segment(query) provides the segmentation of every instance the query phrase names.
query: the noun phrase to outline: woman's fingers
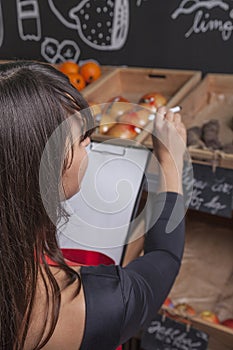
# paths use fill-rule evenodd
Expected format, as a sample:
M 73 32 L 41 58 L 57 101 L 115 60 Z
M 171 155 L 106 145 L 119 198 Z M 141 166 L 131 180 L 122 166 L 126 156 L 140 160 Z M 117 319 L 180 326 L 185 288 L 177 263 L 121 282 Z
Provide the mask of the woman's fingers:
M 179 122 L 181 121 L 181 117 L 179 113 L 175 113 L 163 106 L 164 107 L 159 107 L 156 113 L 156 116 L 155 121 L 156 119 L 160 122 L 166 120 L 168 120 L 170 122 Z
M 176 124 L 181 122 L 181 115 L 179 113 L 175 113 L 174 117 L 174 121 Z
M 161 125 L 163 123 L 164 119 L 164 117 L 167 111 L 166 107 L 159 107 L 156 113 L 155 122 L 155 126 L 157 125 Z
M 165 119 L 170 122 L 173 122 L 174 120 L 174 113 L 168 110 L 168 111 L 165 116 Z
M 169 110 L 165 107 L 160 107 L 157 111 L 155 119 L 155 132 L 153 140 L 154 145 L 154 149 L 159 160 L 168 161 L 172 156 L 175 162 L 181 164 L 183 155 L 185 151 L 186 143 L 186 129 L 182 121 L 181 115 L 179 113 L 175 113 Z
M 179 123 L 178 123 L 176 127 L 177 131 L 183 140 L 186 145 L 187 139 L 187 133 L 185 125 L 181 122 Z
M 162 131 L 164 126 L 165 126 L 166 122 L 168 122 L 170 123 L 166 125 L 169 126 L 169 127 L 173 125 L 176 129 L 177 131 L 183 139 L 185 138 L 184 135 L 186 133 L 186 129 L 183 123 L 182 122 L 182 118 L 180 114 L 179 113 L 175 113 L 169 110 L 167 110 L 167 108 L 163 106 L 164 107 L 159 107 L 156 114 L 155 123 L 155 131 L 157 128 L 157 131 L 160 130 Z

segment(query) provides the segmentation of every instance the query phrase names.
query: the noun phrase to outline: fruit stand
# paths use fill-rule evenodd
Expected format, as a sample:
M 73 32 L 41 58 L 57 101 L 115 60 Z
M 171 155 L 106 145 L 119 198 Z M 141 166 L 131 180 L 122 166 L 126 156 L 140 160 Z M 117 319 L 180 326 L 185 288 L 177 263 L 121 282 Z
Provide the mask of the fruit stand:
M 233 329 L 219 324 L 212 316 L 217 315 L 220 322 L 226 319 L 232 318 L 233 292 L 233 269 L 232 254 L 233 248 L 232 219 L 221 218 L 209 214 L 205 214 L 195 211 L 189 211 L 186 216 L 186 238 L 185 249 L 180 272 L 169 296 L 174 304 L 185 303 L 192 306 L 195 311 L 195 315 L 190 314 L 189 310 L 179 313 L 173 308 L 166 308 L 171 315 L 175 315 L 190 321 L 192 326 L 205 332 L 209 335 L 209 345 L 208 349 L 215 350 L 228 350 L 232 349 L 233 339 Z M 205 310 L 211 310 L 212 322 L 201 318 L 199 314 Z
M 141 0 L 84 0 L 69 1 L 49 0 L 44 2 L 37 0 L 17 0 L 13 2 L 0 1 L 0 64 L 16 60 L 34 60 L 50 65 L 66 75 L 71 84 L 86 98 L 95 121 L 95 127 L 88 150 L 95 152 L 93 158 L 89 157 L 89 170 L 96 175 L 93 164 L 101 159 L 101 164 L 107 164 L 109 171 L 99 172 L 100 181 L 106 191 L 106 198 L 110 197 L 110 187 L 115 189 L 110 180 L 115 180 L 118 169 L 122 170 L 123 175 L 129 174 L 130 182 L 124 181 L 125 187 L 124 195 L 130 193 L 128 189 L 132 178 L 140 179 L 133 167 L 127 169 L 122 155 L 140 170 L 142 175 L 138 192 L 134 186 L 132 192 L 135 196 L 133 213 L 126 221 L 130 224 L 119 250 L 119 259 L 113 261 L 125 265 L 143 253 L 144 234 L 148 227 L 159 182 L 158 162 L 154 162 L 152 137 L 157 109 L 163 105 L 170 109 L 176 107 L 181 109 L 182 120 L 187 130 L 187 152 L 184 157 L 182 180 L 186 211 L 186 236 L 184 253 L 179 274 L 167 298 L 154 318 L 161 319 L 162 337 L 167 338 L 160 347 L 157 343 L 143 344 L 144 330 L 122 345 L 122 350 L 233 350 L 233 106 L 233 0 L 179 0 L 170 2 Z M 175 344 L 169 342 L 179 327 L 178 323 L 185 327 L 184 334 L 188 334 L 191 329 L 206 335 L 207 343 L 203 347 L 191 342 Z M 141 156 L 146 165 L 141 168 L 135 159 L 145 151 L 147 156 Z M 80 204 L 87 217 L 95 219 L 93 213 Z M 86 176 L 88 189 L 96 182 Z M 112 166 L 113 153 L 120 165 Z M 128 151 L 136 152 L 135 158 L 129 158 Z M 169 329 L 169 321 L 173 321 L 176 328 Z M 135 225 L 131 225 L 135 217 L 140 218 Z M 101 350 L 96 342 L 93 350 Z M 121 153 L 115 151 L 118 146 L 123 149 Z M 92 225 L 98 237 L 97 225 Z M 113 149 L 115 153 L 108 151 L 108 145 Z M 64 335 L 60 331 L 59 340 Z M 109 208 L 112 202 L 107 200 Z M 119 211 L 119 217 L 124 214 Z
M 233 350 L 233 328 L 229 321 L 228 326 L 221 324 L 224 320 L 233 319 L 233 262 L 232 258 L 233 246 L 232 218 L 225 218 L 189 209 L 186 216 L 186 239 L 184 255 L 180 272 L 169 296 L 172 304 L 164 304 L 160 311 L 166 316 L 187 324 L 209 334 L 209 341 L 208 350 Z M 93 108 L 95 117 L 101 110 L 98 105 L 108 103 L 114 96 L 122 96 L 133 105 L 137 105 L 142 96 L 153 91 L 161 93 L 166 99 L 168 107 L 181 106 L 184 123 L 187 129 L 203 125 L 211 119 L 218 119 L 220 126 L 218 134 L 220 144 L 232 144 L 233 102 L 233 75 L 221 74 L 208 74 L 201 79 L 201 71 L 143 68 L 101 66 L 101 75 L 98 79 L 84 88 L 81 92 Z M 217 167 L 231 171 L 231 181 L 233 177 L 233 153 L 220 149 L 211 149 L 195 147 L 191 145 L 189 151 L 193 164 L 197 164 L 211 167 L 214 173 Z M 149 134 L 152 129 L 152 123 L 148 118 L 148 122 L 142 130 L 133 140 L 151 149 L 152 145 Z M 140 336 L 136 336 L 125 345 L 125 350 L 140 350 Z M 98 127 L 93 136 L 93 140 L 98 141 L 110 140 L 113 144 L 115 138 L 99 132 Z M 153 181 L 157 171 L 150 163 L 147 169 L 149 177 Z M 118 138 L 117 144 L 129 146 L 127 138 Z M 204 319 L 200 316 L 203 311 L 209 311 L 210 320 Z M 180 303 L 187 306 L 187 310 L 182 310 L 177 307 Z M 142 204 L 146 194 L 146 188 L 142 197 Z M 189 305 L 195 312 L 189 313 Z M 212 320 L 214 316 L 218 317 L 218 322 Z M 144 230 L 143 221 L 139 230 Z
M 175 284 L 172 289 L 170 296 L 174 303 L 182 302 L 192 305 L 196 312 L 196 316 L 186 314 L 185 317 L 189 319 L 193 326 L 209 334 L 209 350 L 229 350 L 233 348 L 233 328 L 228 324 L 228 328 L 220 323 L 233 318 L 233 262 L 232 257 L 233 245 L 232 218 L 224 218 L 191 210 L 186 216 L 186 242 L 184 256 L 180 272 Z M 217 120 L 219 124 L 218 134 L 214 136 L 220 144 L 221 149 L 205 149 L 188 146 L 194 164 L 202 164 L 204 169 L 208 166 L 212 168 L 213 173 L 218 169 L 224 169 L 231 174 L 231 186 L 233 177 L 233 155 L 232 150 L 224 149 L 224 144 L 232 144 L 232 128 L 231 123 L 232 119 L 233 93 L 233 76 L 224 74 L 207 74 L 191 93 L 187 95 L 181 103 L 184 122 L 188 129 L 194 126 L 200 126 L 212 120 Z M 202 319 L 199 315 L 204 310 L 211 310 L 210 322 Z M 218 322 L 213 318 L 217 314 Z M 171 314 L 175 310 L 170 310 Z
M 142 97 L 151 92 L 158 91 L 164 98 L 168 107 L 172 107 L 176 105 L 186 96 L 188 92 L 194 88 L 201 78 L 201 72 L 197 71 L 147 68 L 111 67 L 106 67 L 104 70 L 104 75 L 81 92 L 91 105 L 95 105 L 108 103 L 114 97 L 120 97 L 129 103 L 128 110 L 134 109 Z M 142 127 L 146 133 L 140 132 L 140 135 L 134 135 L 130 138 L 134 138 L 139 142 L 148 135 L 149 130 L 149 118 Z M 101 134 L 97 128 L 97 132 L 93 135 L 93 139 L 98 141 L 110 139 L 108 134 L 102 132 Z M 150 113 L 147 104 L 143 104 L 142 107 L 143 111 L 135 111 L 134 115 L 137 114 L 142 114 L 144 110 L 148 110 L 148 117 Z M 111 117 L 113 122 L 116 121 L 119 123 L 119 121 L 110 110 Z M 129 119 L 123 119 L 126 121 L 125 128 L 127 128 L 126 124 L 130 124 Z M 124 117 L 127 113 L 124 106 Z M 121 123 L 123 116 L 119 114 Z M 141 115 L 138 115 L 140 127 L 140 121 Z M 104 114 L 103 118 L 107 116 Z
M 161 310 L 166 316 L 186 323 L 208 334 L 209 336 L 208 350 L 233 350 L 233 328 L 222 325 L 222 321 L 233 318 L 233 270 L 232 253 L 233 249 L 232 218 L 225 218 L 189 209 L 186 216 L 186 240 L 184 256 L 180 272 L 169 296 L 174 305 L 182 304 L 192 306 L 195 314 L 164 305 Z M 232 131 L 229 126 L 232 118 L 232 109 L 233 75 L 209 74 L 201 80 L 201 72 L 163 70 L 139 68 L 109 67 L 105 75 L 93 84 L 82 91 L 87 100 L 98 104 L 107 102 L 114 96 L 120 95 L 126 98 L 132 103 L 137 103 L 140 97 L 148 91 L 161 91 L 167 98 L 167 106 L 171 107 L 178 104 L 182 106 L 182 113 L 187 129 L 197 125 L 201 125 L 213 118 L 218 119 L 220 124 L 219 138 L 222 143 L 232 143 Z M 188 147 L 193 163 L 210 166 L 214 173 L 218 167 L 232 171 L 233 167 L 233 154 L 220 150 L 202 149 L 194 147 Z M 138 140 L 148 147 L 152 147 L 151 140 L 148 136 L 148 130 L 144 130 L 135 140 Z M 136 350 L 140 349 L 140 341 L 137 337 L 125 345 L 125 349 Z M 103 141 L 110 137 L 97 132 L 93 136 L 96 141 Z M 202 311 L 207 311 L 208 318 L 201 317 Z M 154 169 L 149 167 L 149 172 L 153 180 Z M 127 140 L 122 139 L 122 144 L 127 144 Z M 214 320 L 215 315 L 218 321 Z

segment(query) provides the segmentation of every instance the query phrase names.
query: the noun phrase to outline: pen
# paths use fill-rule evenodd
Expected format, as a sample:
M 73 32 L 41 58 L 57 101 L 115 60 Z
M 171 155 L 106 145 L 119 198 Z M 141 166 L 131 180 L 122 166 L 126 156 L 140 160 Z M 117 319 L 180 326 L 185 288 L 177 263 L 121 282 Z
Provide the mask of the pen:
M 177 112 L 181 111 L 182 108 L 180 106 L 176 106 L 171 108 L 168 110 L 174 113 L 179 113 Z

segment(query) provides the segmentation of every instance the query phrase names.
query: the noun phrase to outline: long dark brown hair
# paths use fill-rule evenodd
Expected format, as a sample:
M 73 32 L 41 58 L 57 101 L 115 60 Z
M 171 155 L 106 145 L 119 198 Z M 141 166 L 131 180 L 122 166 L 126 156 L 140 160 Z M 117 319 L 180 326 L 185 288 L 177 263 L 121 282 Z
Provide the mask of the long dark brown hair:
M 34 62 L 19 62 L 0 65 L 0 235 L 0 349 L 23 349 L 29 328 L 38 279 L 38 273 L 42 276 L 47 296 L 47 303 L 52 311 L 52 321 L 47 332 L 46 321 L 48 315 L 44 315 L 45 325 L 35 342 L 34 349 L 41 349 L 50 338 L 54 330 L 58 319 L 60 306 L 60 289 L 46 261 L 46 256 L 52 259 L 66 274 L 67 278 L 66 287 L 77 280 L 77 294 L 80 289 L 80 276 L 66 264 L 57 243 L 56 236 L 56 224 L 51 220 L 45 208 L 40 194 L 39 175 L 41 159 L 45 146 L 49 138 L 60 124 L 66 120 L 69 115 L 82 111 L 84 129 L 82 139 L 90 135 L 93 127 L 93 121 L 91 113 L 87 112 L 88 104 L 77 90 L 72 86 L 64 75 L 50 65 Z M 60 171 L 63 165 L 66 140 L 70 132 L 67 126 L 67 132 L 59 134 L 59 142 L 55 150 L 56 163 L 51 161 L 52 156 L 48 157 L 44 164 L 47 169 L 43 183 L 44 189 L 48 196 L 48 202 L 53 204 L 51 209 L 59 222 L 59 216 L 63 213 L 60 202 Z M 52 300 L 49 296 L 48 290 L 52 290 Z

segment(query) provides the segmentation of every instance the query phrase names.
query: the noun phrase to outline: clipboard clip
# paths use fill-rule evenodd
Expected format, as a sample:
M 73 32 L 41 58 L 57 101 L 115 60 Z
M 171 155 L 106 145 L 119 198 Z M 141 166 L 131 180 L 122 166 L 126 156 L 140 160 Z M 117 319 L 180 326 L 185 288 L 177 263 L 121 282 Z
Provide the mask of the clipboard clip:
M 90 145 L 90 151 L 99 153 L 104 154 L 118 156 L 125 156 L 126 152 L 126 150 L 127 149 L 123 148 L 120 150 L 119 151 L 121 152 L 116 152 L 112 151 L 97 149 L 94 147 L 93 146 L 92 142 Z

